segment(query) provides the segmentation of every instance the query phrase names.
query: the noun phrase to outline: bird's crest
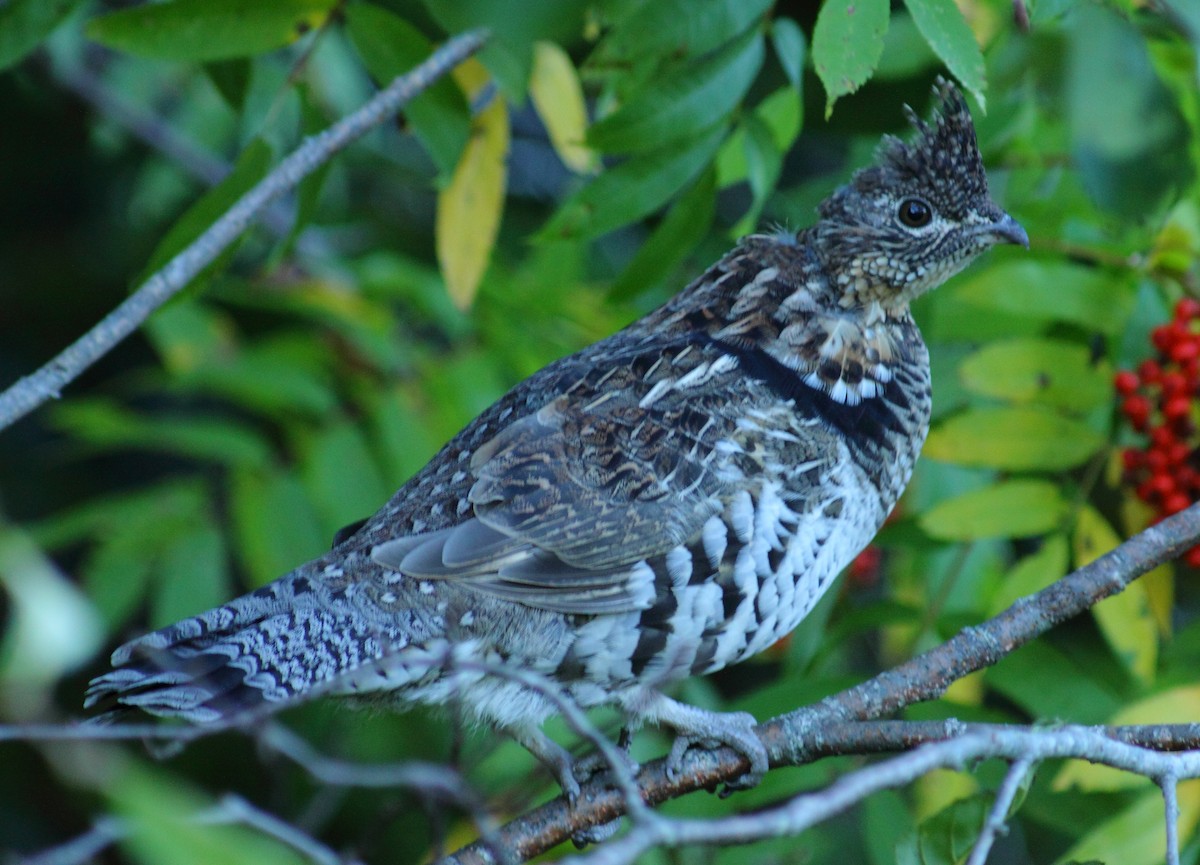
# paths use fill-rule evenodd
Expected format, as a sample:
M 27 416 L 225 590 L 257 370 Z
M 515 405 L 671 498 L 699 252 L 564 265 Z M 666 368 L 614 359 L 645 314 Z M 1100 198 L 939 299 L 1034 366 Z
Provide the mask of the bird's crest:
M 933 90 L 938 102 L 929 121 L 922 120 L 911 107 L 905 106 L 906 117 L 919 134 L 909 143 L 893 136 L 885 136 L 879 152 L 879 168 L 903 181 L 917 181 L 934 184 L 949 197 L 967 201 L 980 199 L 988 195 L 987 179 L 977 142 L 973 121 L 964 97 L 953 83 L 939 76 L 936 80 Z

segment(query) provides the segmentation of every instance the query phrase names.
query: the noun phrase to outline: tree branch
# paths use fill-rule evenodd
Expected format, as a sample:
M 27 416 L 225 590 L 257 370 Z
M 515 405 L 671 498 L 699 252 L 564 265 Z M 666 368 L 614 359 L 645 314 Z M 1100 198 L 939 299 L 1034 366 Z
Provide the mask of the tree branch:
M 767 838 L 793 836 L 833 816 L 878 791 L 907 785 L 937 768 L 959 770 L 966 764 L 995 757 L 1030 764 L 1050 759 L 1082 759 L 1155 778 L 1200 778 L 1200 752 L 1159 753 L 1115 741 L 1094 729 L 1066 725 L 1056 729 L 997 728 L 981 732 L 971 732 L 943 742 L 933 743 L 842 777 L 824 789 L 796 797 L 779 806 L 749 814 L 691 820 L 662 818 L 634 825 L 625 836 L 597 847 L 593 853 L 563 860 L 572 865 L 627 865 L 652 848 L 695 844 L 718 845 L 740 844 Z M 1178 857 L 1168 863 L 1177 865 Z
M 35 373 L 20 379 L 0 395 L 0 429 L 7 427 L 49 399 L 57 398 L 64 387 L 144 322 L 151 313 L 182 289 L 226 248 L 236 240 L 260 211 L 345 147 L 394 114 L 400 108 L 482 47 L 487 37 L 485 30 L 474 30 L 451 39 L 411 72 L 399 77 L 360 108 L 326 130 L 307 139 L 200 236 L 150 278 L 96 326 Z
M 966 628 L 947 642 L 857 686 L 760 725 L 757 732 L 769 751 L 772 767 L 804 764 L 826 754 L 831 731 L 841 722 L 878 718 L 915 703 L 938 698 L 952 682 L 994 663 L 1058 624 L 1124 589 L 1130 582 L 1161 564 L 1176 558 L 1200 540 L 1200 505 L 1194 505 L 1135 536 L 1113 550 L 1034 595 L 1021 599 L 997 616 L 977 626 Z M 624 798 L 601 778 L 591 779 L 582 789 L 576 808 L 571 810 L 560 797 L 511 821 L 497 832 L 504 849 L 517 851 L 522 859 L 532 858 L 593 826 L 605 824 L 625 813 Z M 645 765 L 637 778 L 642 801 L 653 805 L 700 789 L 713 789 L 719 784 L 744 774 L 749 768 L 745 758 L 728 748 L 687 751 L 680 773 L 668 777 L 664 759 Z M 457 865 L 480 865 L 492 862 L 486 848 L 477 842 L 464 848 L 443 861 Z M 955 732 L 947 728 L 941 738 Z

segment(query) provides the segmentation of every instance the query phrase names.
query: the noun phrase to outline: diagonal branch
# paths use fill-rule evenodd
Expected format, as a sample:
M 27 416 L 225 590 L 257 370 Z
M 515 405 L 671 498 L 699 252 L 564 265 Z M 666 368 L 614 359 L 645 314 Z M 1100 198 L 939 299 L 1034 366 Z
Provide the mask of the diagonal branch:
M 57 398 L 64 387 L 144 322 L 150 314 L 182 289 L 243 233 L 259 212 L 342 149 L 382 122 L 482 47 L 488 36 L 484 30 L 473 30 L 451 39 L 411 72 L 399 77 L 356 111 L 315 136 L 309 137 L 189 246 L 179 253 L 93 328 L 38 371 L 17 381 L 0 395 L 0 430 L 10 425 L 49 399 Z
M 879 718 L 910 704 L 938 698 L 952 682 L 993 664 L 1056 625 L 1119 592 L 1141 575 L 1177 557 L 1200 540 L 1200 505 L 1194 505 L 1126 541 L 1113 550 L 1034 595 L 1019 600 L 999 615 L 977 626 L 966 628 L 947 642 L 857 686 L 760 725 L 756 730 L 769 751 L 772 766 L 804 764 L 825 754 L 825 731 L 842 722 Z M 594 826 L 606 823 L 625 813 L 624 798 L 600 777 L 584 785 L 576 808 L 572 811 L 560 797 L 511 821 L 498 831 L 500 843 L 527 860 Z M 749 769 L 746 758 L 725 747 L 708 751 L 689 750 L 679 773 L 668 776 L 664 759 L 646 765 L 637 778 L 642 800 L 652 805 L 737 778 Z M 477 842 L 462 849 L 444 861 L 458 865 L 480 865 L 491 862 L 487 849 Z

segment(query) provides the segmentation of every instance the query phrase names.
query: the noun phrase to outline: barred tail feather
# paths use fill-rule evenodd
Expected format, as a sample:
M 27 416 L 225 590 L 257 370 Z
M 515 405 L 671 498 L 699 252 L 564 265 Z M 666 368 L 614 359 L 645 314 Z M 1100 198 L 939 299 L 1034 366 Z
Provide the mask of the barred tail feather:
M 328 596 L 310 604 L 298 596 L 310 592 L 302 578 L 286 578 L 222 606 L 137 639 L 118 648 L 111 657 L 114 670 L 91 681 L 85 698 L 84 707 L 106 713 L 97 720 L 114 720 L 133 709 L 201 724 L 228 722 L 260 711 L 278 709 L 321 691 L 338 690 L 337 683 L 359 667 L 400 649 L 406 641 L 395 632 L 384 633 L 355 614 L 345 595 L 331 604 Z

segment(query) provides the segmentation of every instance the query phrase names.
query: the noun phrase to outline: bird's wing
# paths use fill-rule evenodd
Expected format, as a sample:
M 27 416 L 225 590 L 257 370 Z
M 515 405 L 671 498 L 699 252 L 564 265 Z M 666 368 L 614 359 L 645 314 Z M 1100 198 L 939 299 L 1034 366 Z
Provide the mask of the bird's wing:
M 467 498 L 474 514 L 455 526 L 430 533 L 394 539 L 375 546 L 374 560 L 418 579 L 463 580 L 474 589 L 539 608 L 578 614 L 608 613 L 643 608 L 649 603 L 649 568 L 637 565 L 697 536 L 705 521 L 720 509 L 728 477 L 723 477 L 722 458 L 737 422 L 722 415 L 710 401 L 736 370 L 736 362 L 717 351 L 683 347 L 657 364 L 649 377 L 622 370 L 561 393 L 538 411 L 510 424 L 474 453 L 470 468 L 475 481 Z

